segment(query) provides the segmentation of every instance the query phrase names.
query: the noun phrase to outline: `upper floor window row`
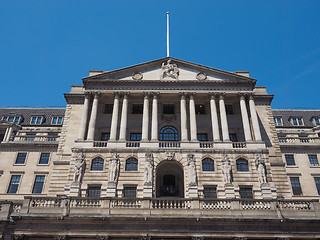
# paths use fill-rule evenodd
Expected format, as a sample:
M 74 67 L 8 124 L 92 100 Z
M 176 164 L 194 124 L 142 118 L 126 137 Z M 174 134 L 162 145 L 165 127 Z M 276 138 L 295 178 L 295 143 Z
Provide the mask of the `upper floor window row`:
M 15 124 L 19 124 L 22 122 L 23 118 L 22 116 L 10 115 L 5 115 L 1 117 L 3 121 L 7 121 Z M 33 115 L 35 116 L 31 116 L 30 123 L 30 124 L 35 125 L 40 125 L 44 123 L 45 121 L 45 117 L 41 115 Z M 61 125 L 63 121 L 63 116 L 53 116 L 51 122 L 52 125 Z
M 290 121 L 292 124 L 292 125 L 297 126 L 303 126 L 304 125 L 303 118 L 301 117 L 292 117 L 291 116 Z
M 10 115 L 6 115 L 2 117 L 2 120 L 5 121 L 12 122 L 10 123 L 20 124 L 22 117 L 20 116 Z
M 276 126 L 283 126 L 282 117 L 274 117 L 274 122 Z
M 291 117 L 290 116 L 289 121 L 293 126 L 304 126 L 304 122 L 303 117 Z M 282 117 L 274 117 L 274 122 L 276 126 L 283 126 L 283 121 Z M 320 124 L 320 117 L 312 117 L 310 120 L 314 125 L 319 126 Z

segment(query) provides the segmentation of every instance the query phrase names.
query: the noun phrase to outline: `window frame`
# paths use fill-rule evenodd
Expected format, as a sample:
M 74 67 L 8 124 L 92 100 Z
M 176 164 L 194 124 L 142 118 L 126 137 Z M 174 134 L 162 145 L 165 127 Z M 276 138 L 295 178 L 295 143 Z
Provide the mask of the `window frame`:
M 102 132 L 101 135 L 101 141 L 109 141 L 110 139 L 110 132 Z M 106 138 L 104 138 L 104 136 L 109 136 Z
M 303 117 L 290 117 L 290 121 L 293 126 L 304 126 L 304 124 Z
M 320 117 L 316 116 L 314 116 L 314 118 L 313 116 L 311 120 L 312 122 L 315 126 L 320 126 Z
M 18 152 L 16 156 L 16 158 L 14 164 L 15 165 L 26 165 L 26 162 L 28 153 L 26 152 Z M 23 163 L 17 163 L 18 158 L 20 154 L 25 154 L 24 161 Z
M 128 172 L 137 172 L 139 168 L 139 163 L 138 159 L 134 157 L 129 157 L 131 158 L 126 159 L 125 164 L 125 171 Z
M 316 187 L 318 194 L 319 196 L 320 194 L 320 176 L 314 176 L 314 179 Z
M 215 185 L 204 185 L 203 188 L 203 197 L 206 199 L 211 199 L 209 198 L 213 199 L 217 198 L 217 186 Z M 206 193 L 209 192 L 209 195 L 212 193 L 209 191 L 208 190 L 210 189 L 214 189 L 214 191 L 212 191 L 214 196 L 208 196 Z M 206 190 L 207 189 L 207 192 Z
M 236 161 L 236 166 L 237 172 L 249 172 L 249 161 L 247 159 L 243 158 L 238 158 Z M 246 166 L 246 168 L 242 167 L 245 166 Z M 245 163 L 247 164 L 242 164 Z M 241 163 L 242 162 L 244 163 Z
M 17 194 L 19 191 L 20 186 L 21 182 L 22 176 L 21 174 L 12 174 L 10 178 L 9 184 L 7 190 L 7 194 Z M 10 192 L 10 191 L 12 184 L 13 177 L 19 177 L 19 180 L 17 184 L 15 183 L 17 186 L 15 192 Z
M 177 129 L 173 126 L 165 126 L 161 128 L 159 132 L 159 141 L 170 141 L 174 142 L 179 141 L 179 133 Z M 172 132 L 163 132 L 167 130 L 172 130 Z
M 135 184 L 134 186 L 132 185 L 128 186 L 123 186 L 123 198 L 130 198 L 128 199 L 133 198 L 137 198 L 137 187 Z M 128 190 L 135 190 L 131 192 L 134 192 L 134 196 L 126 196 L 126 194 Z
M 86 193 L 86 197 L 93 198 L 100 198 L 101 196 L 101 185 L 88 185 Z M 93 190 L 98 190 L 99 194 L 99 196 L 97 195 L 88 196 L 91 194 L 88 194 L 92 191 L 95 191 Z
M 215 170 L 214 160 L 208 157 L 207 157 L 203 159 L 202 158 L 201 164 L 203 173 L 204 172 L 214 172 Z
M 41 152 L 40 155 L 38 163 L 38 165 L 49 165 L 49 164 L 51 157 L 51 153 L 49 152 Z M 47 163 L 41 163 L 42 156 L 45 154 L 46 154 L 50 155 L 48 157 Z
M 274 118 L 274 122 L 275 126 L 283 126 L 283 121 L 282 117 L 279 117 L 275 116 Z M 280 120 L 280 124 L 278 121 L 276 120 Z
M 103 172 L 104 170 L 104 166 L 105 162 L 103 158 L 101 157 L 96 157 L 91 160 L 90 171 L 99 172 Z M 99 168 L 96 167 L 99 166 Z M 94 170 L 93 168 L 94 166 Z
M 43 191 L 45 183 L 46 175 L 40 174 L 42 175 L 35 175 L 34 182 L 32 190 L 32 194 L 41 194 L 43 193 Z M 37 182 L 36 182 L 37 178 L 38 177 L 43 177 L 43 182 L 38 182 L 39 183 L 41 184 L 42 183 L 41 190 L 41 192 L 37 192 L 35 193 L 35 189 Z
M 286 166 L 296 166 L 294 155 L 295 154 L 284 154 L 286 163 Z M 293 160 L 293 164 L 289 163 L 291 164 L 288 164 L 288 160 L 290 161 Z M 288 159 L 289 158 L 286 158 L 290 156 L 292 156 L 292 159 Z
M 54 125 L 62 125 L 63 123 L 63 116 L 53 116 L 52 119 L 51 124 Z M 59 119 L 61 119 L 61 123 L 59 123 Z M 56 119 L 56 121 L 54 124 L 54 120 Z
M 313 167 L 319 167 L 319 162 L 317 156 L 317 154 L 308 154 L 308 158 L 310 166 Z M 310 157 L 315 157 L 315 159 L 311 159 Z M 313 164 L 312 161 L 313 161 L 315 160 L 315 161 Z
M 240 199 L 254 199 L 253 187 L 251 186 L 246 186 L 242 185 L 244 186 L 239 186 L 239 191 Z M 244 191 L 244 189 L 250 189 L 250 191 Z M 251 197 L 249 197 L 244 196 L 243 198 L 242 194 L 249 196 Z M 251 192 L 250 193 L 250 194 L 247 193 Z
M 290 179 L 290 183 L 293 196 L 302 196 L 303 194 L 301 185 L 300 178 L 299 176 L 291 176 L 289 177 Z M 292 179 L 293 180 L 294 178 L 294 180 L 298 180 L 297 182 L 293 183 Z M 298 184 L 298 186 L 293 186 L 293 184 Z M 298 189 L 298 193 L 296 192 Z
M 39 125 L 43 124 L 44 120 L 44 116 L 40 115 L 33 115 L 35 116 L 31 116 L 30 123 L 30 125 Z M 34 124 L 33 122 L 34 117 L 35 118 L 36 119 Z M 38 123 L 38 119 L 40 119 L 40 123 Z
M 197 133 L 197 140 L 201 142 L 207 142 L 208 140 L 208 134 L 206 133 Z M 200 138 L 205 137 L 202 139 Z

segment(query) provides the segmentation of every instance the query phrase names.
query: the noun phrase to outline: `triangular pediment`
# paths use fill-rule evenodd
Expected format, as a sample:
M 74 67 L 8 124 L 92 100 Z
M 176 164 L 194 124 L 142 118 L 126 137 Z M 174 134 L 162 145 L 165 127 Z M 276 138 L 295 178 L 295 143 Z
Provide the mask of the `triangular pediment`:
M 124 68 L 106 72 L 99 72 L 92 76 L 83 78 L 84 82 L 92 80 L 102 80 L 100 81 L 109 80 L 134 81 L 157 81 L 161 80 L 166 81 L 231 81 L 250 82 L 255 84 L 256 80 L 252 78 L 234 73 L 221 70 L 189 62 L 171 57 L 164 58 Z

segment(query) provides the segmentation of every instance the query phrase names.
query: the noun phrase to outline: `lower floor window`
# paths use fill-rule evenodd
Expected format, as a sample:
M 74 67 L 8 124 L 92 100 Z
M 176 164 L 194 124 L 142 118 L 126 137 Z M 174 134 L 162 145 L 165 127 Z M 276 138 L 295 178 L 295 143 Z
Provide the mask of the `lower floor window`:
M 293 195 L 302 195 L 302 191 L 299 179 L 299 177 L 290 177 L 291 186 L 292 186 Z
M 126 198 L 136 198 L 136 189 L 138 188 L 134 187 L 124 187 L 123 192 L 123 196 Z
M 317 191 L 320 196 L 320 177 L 316 177 L 314 178 L 317 190 Z
M 37 175 L 35 179 L 33 190 L 33 193 L 36 194 L 40 194 L 42 193 L 45 177 L 46 176 L 41 175 Z
M 19 185 L 21 177 L 20 175 L 13 175 L 11 178 L 10 184 L 8 189 L 8 193 L 17 193 L 17 192 Z
M 217 198 L 216 187 L 217 186 L 204 186 L 203 195 L 204 193 L 204 198 Z
M 253 199 L 252 187 L 245 186 L 241 187 L 241 185 L 239 189 L 240 196 L 241 198 L 252 199 Z
M 87 192 L 87 196 L 90 197 L 100 197 L 101 191 L 101 186 L 89 186 Z

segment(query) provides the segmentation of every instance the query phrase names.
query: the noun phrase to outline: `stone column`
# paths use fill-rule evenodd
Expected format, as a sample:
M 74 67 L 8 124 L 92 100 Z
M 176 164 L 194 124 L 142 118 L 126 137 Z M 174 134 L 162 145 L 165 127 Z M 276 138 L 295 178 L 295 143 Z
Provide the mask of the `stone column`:
M 3 140 L 5 142 L 7 142 L 8 135 L 9 129 L 11 127 L 7 127 L 5 133 Z
M 149 120 L 149 97 L 148 93 L 145 93 L 144 100 L 143 113 L 142 130 L 142 141 L 146 141 L 148 140 L 148 136 Z
M 211 93 L 210 94 L 210 99 L 211 117 L 212 128 L 213 136 L 213 141 L 220 141 L 219 127 L 218 120 L 217 112 L 216 103 L 215 95 Z
M 220 110 L 221 124 L 223 141 L 230 141 L 229 136 L 228 125 L 226 113 L 224 98 L 225 93 L 223 93 L 219 95 L 219 106 Z
M 120 130 L 119 139 L 120 141 L 124 141 L 126 140 L 127 122 L 128 103 L 128 93 L 125 93 L 123 97 L 122 110 L 121 117 Z
M 242 93 L 240 96 L 240 106 L 242 119 L 244 132 L 246 142 L 247 141 L 252 141 L 251 133 L 250 128 L 248 115 L 246 106 L 245 97 Z
M 84 104 L 82 114 L 80 125 L 79 135 L 78 140 L 83 140 L 85 139 L 85 135 L 87 126 L 88 117 L 89 103 L 90 95 L 87 93 L 85 93 L 84 98 Z
M 158 97 L 158 93 L 154 93 L 153 97 L 152 110 L 152 118 L 151 135 L 151 140 L 156 141 L 158 141 Z
M 192 94 L 191 93 L 189 102 L 190 118 L 190 129 L 191 141 L 197 141 L 197 133 L 196 116 L 195 106 L 194 95 L 196 94 Z
M 89 124 L 88 135 L 87 139 L 91 141 L 95 140 L 94 139 L 95 130 L 96 122 L 98 107 L 98 102 L 100 94 L 101 93 L 95 93 L 93 102 L 92 107 L 90 119 Z
M 8 142 L 9 142 L 11 137 L 13 133 L 13 127 L 11 127 L 13 126 L 9 127 L 5 141 Z
M 119 93 L 114 93 L 114 100 L 112 116 L 111 124 L 110 135 L 110 139 L 111 141 L 115 141 L 116 140 L 117 130 L 118 121 L 119 109 Z
M 260 129 L 258 120 L 257 113 L 255 107 L 254 97 L 252 94 L 249 98 L 249 103 L 250 111 L 252 122 L 254 132 L 255 140 L 258 141 L 262 141 Z
M 188 140 L 187 123 L 186 103 L 186 97 L 184 93 L 180 93 L 181 98 L 180 103 L 181 121 L 181 141 L 186 141 Z

